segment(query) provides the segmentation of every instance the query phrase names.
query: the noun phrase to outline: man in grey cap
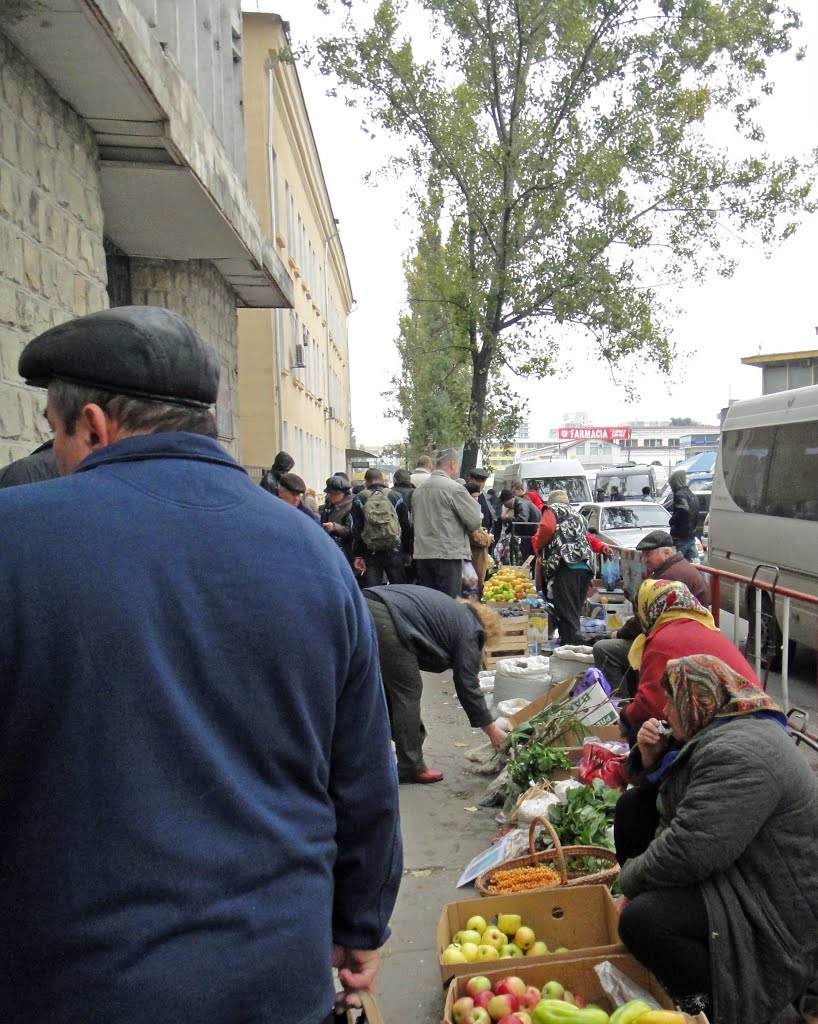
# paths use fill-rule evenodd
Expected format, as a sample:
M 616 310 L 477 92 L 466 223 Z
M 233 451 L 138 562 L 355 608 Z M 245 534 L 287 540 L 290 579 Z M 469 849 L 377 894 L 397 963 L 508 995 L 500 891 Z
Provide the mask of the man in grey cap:
M 303 496 L 306 490 L 306 485 L 302 478 L 294 473 L 288 472 L 282 474 L 278 480 L 278 497 L 305 514 L 317 524 L 320 524 L 320 517 L 305 505 L 303 501 Z
M 48 389 L 46 410 L 63 479 L 0 492 L 4 542 L 0 547 L 0 672 L 4 684 L 0 716 L 0 864 L 0 1020 L 47 1024 L 230 1024 L 281 1019 L 281 992 L 297 992 L 300 1021 L 321 1024 L 334 1006 L 333 963 L 346 992 L 371 986 L 401 873 L 395 766 L 372 622 L 347 564 L 326 535 L 262 491 L 218 444 L 211 407 L 217 395 L 221 361 L 183 319 L 162 308 L 120 307 L 63 324 L 34 339 L 21 354 L 18 371 L 28 382 Z
M 471 558 L 470 533 L 482 525 L 482 513 L 480 507 L 464 487 L 456 482 L 459 465 L 458 452 L 450 448 L 441 452 L 436 461 L 436 468 L 427 481 L 415 491 L 413 498 L 414 540 L 414 562 L 419 583 L 447 594 L 453 598 L 460 597 L 462 590 L 463 561 Z
M 663 530 L 654 530 L 647 534 L 635 547 L 641 553 L 647 579 L 662 579 L 684 583 L 693 594 L 704 606 L 709 608 L 711 600 L 708 578 L 677 552 L 670 534 Z M 595 666 L 600 669 L 614 688 L 619 687 L 629 670 L 628 654 L 635 638 L 641 634 L 639 618 L 635 614 L 619 630 L 612 633 L 611 638 L 597 641 L 593 648 Z

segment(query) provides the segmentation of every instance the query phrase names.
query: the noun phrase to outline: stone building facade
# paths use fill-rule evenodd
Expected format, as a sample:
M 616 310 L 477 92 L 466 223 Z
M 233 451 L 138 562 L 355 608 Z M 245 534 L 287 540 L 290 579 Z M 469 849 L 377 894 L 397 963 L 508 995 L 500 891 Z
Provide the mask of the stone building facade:
M 239 456 L 237 305 L 261 308 L 293 306 L 293 283 L 259 219 L 247 190 L 242 99 L 242 20 L 239 0 L 184 0 L 185 32 L 168 13 L 176 6 L 144 0 L 78 0 L 71 6 L 56 0 L 18 0 L 0 22 L 0 467 L 27 454 L 47 437 L 42 391 L 28 388 L 16 373 L 19 354 L 29 339 L 64 320 L 118 304 L 158 304 L 179 312 L 219 351 L 223 369 L 217 412 L 221 441 Z

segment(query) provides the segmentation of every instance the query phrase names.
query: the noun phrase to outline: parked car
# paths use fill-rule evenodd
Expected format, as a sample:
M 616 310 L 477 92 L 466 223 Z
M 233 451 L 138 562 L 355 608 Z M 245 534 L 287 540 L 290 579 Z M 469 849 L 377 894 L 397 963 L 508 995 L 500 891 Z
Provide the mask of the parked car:
M 664 507 L 654 502 L 627 502 L 618 501 L 590 503 L 580 506 L 580 514 L 587 520 L 589 533 L 597 537 L 605 543 L 615 547 L 632 548 L 647 534 L 658 529 L 668 530 L 670 515 Z

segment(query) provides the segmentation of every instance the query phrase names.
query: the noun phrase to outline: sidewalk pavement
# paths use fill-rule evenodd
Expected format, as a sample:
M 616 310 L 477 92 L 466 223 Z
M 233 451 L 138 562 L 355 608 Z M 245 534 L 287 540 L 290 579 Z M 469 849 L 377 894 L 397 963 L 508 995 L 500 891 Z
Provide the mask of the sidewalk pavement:
M 384 949 L 376 999 L 386 1024 L 439 1024 L 442 1018 L 444 994 L 439 971 L 435 937 L 438 918 L 444 904 L 477 897 L 471 885 L 456 889 L 456 883 L 466 865 L 475 855 L 488 847 L 501 826 L 495 820 L 497 808 L 484 809 L 477 806 L 492 778 L 471 773 L 464 751 L 487 741 L 480 729 L 471 729 L 455 695 L 450 672 L 438 675 L 424 673 L 423 715 L 428 734 L 424 749 L 427 766 L 445 773 L 444 781 L 429 785 L 401 785 L 400 798 L 404 852 L 404 876 L 391 924 L 392 934 Z

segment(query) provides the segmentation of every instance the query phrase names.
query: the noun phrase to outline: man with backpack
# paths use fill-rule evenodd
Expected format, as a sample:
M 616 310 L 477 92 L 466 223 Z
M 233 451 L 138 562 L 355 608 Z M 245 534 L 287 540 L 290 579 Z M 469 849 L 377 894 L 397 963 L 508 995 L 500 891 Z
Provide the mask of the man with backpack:
M 395 490 L 388 491 L 381 470 L 371 467 L 365 474 L 365 489 L 357 496 L 363 505 L 363 524 L 356 553 L 362 557 L 366 566 L 361 582 L 364 588 L 388 584 L 405 583 L 405 563 L 411 554 L 411 525 L 407 505 Z

